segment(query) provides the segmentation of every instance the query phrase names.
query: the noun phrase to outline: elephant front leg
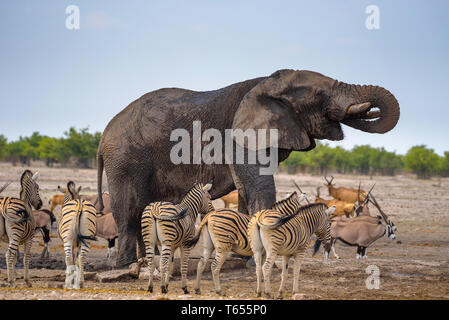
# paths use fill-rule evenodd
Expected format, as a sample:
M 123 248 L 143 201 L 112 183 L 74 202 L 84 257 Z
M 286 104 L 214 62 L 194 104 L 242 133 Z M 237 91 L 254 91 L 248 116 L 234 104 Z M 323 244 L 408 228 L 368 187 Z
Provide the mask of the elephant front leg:
M 255 164 L 253 165 L 235 165 L 231 166 L 231 171 L 233 175 L 234 181 L 239 191 L 239 196 L 242 195 L 246 197 L 245 201 L 249 214 L 253 214 L 258 211 L 269 208 L 276 202 L 276 198 L 275 185 L 273 175 L 260 175 L 262 166 Z

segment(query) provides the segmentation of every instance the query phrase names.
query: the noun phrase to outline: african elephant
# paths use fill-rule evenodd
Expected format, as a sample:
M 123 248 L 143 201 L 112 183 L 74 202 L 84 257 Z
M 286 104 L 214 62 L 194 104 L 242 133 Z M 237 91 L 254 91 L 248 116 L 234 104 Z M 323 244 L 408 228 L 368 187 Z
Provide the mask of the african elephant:
M 399 104 L 393 95 L 385 89 L 375 86 L 350 85 L 311 71 L 279 70 L 270 75 L 237 83 L 218 90 L 199 92 L 177 88 L 165 88 L 150 92 L 131 103 L 110 121 L 102 135 L 97 154 L 98 170 L 98 194 L 102 194 L 102 173 L 105 168 L 111 199 L 112 212 L 119 228 L 119 243 L 117 265 L 124 266 L 136 260 L 136 239 L 141 243 L 140 217 L 145 206 L 152 201 L 162 201 L 179 202 L 196 181 L 207 182 L 213 179 L 212 199 L 218 198 L 237 188 L 239 195 L 239 211 L 251 213 L 271 206 L 275 201 L 275 187 L 273 175 L 260 175 L 261 163 L 249 164 L 204 163 L 186 164 L 174 164 L 170 159 L 171 149 L 178 143 L 170 139 L 173 130 L 181 128 L 192 134 L 193 121 L 201 121 L 202 129 L 214 128 L 223 133 L 227 129 L 278 129 L 278 148 L 270 148 L 269 152 L 278 152 L 278 162 L 285 160 L 292 150 L 307 151 L 315 147 L 315 139 L 343 140 L 342 123 L 368 133 L 384 133 L 392 129 L 399 119 Z

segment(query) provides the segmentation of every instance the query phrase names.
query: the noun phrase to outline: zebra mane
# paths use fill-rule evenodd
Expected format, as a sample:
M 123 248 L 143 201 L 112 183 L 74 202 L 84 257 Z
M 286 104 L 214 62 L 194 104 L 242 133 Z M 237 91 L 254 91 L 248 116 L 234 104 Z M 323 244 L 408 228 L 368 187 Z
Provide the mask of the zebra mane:
M 198 209 L 201 201 L 201 197 L 204 191 L 203 190 L 203 184 L 201 183 L 196 182 L 192 188 L 189 191 L 183 198 L 180 203 L 181 206 L 195 207 L 193 208 Z
M 287 205 L 293 202 L 293 197 L 298 195 L 297 194 L 295 190 L 290 196 L 285 199 L 283 199 L 279 201 L 274 204 L 273 205 L 270 209 L 280 211 L 280 209 L 286 208 L 285 207 L 285 205 Z
M 20 199 L 29 203 L 30 203 L 30 192 L 29 187 L 27 181 L 28 183 L 31 179 L 32 173 L 30 170 L 25 170 L 22 174 L 20 180 L 21 189 L 20 190 Z

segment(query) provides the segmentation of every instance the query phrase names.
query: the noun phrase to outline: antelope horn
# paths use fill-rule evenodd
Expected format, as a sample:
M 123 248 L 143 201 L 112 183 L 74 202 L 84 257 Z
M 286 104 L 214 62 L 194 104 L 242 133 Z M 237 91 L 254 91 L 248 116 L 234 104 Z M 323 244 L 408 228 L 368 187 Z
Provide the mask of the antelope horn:
M 334 178 L 332 175 L 331 178 L 330 184 L 333 182 Z
M 11 181 L 9 181 L 5 183 L 0 189 L 0 193 L 2 193 L 11 183 Z
M 292 179 L 293 180 L 291 180 L 296 187 L 300 192 L 301 194 L 305 194 L 301 189 L 297 183 Z M 308 204 L 310 204 L 309 200 L 308 199 L 306 195 L 305 199 Z
M 316 189 L 317 193 L 317 197 L 321 196 L 320 195 L 319 189 L 322 187 L 317 187 Z
M 367 204 L 371 195 L 371 191 L 372 191 L 376 183 L 375 182 L 367 194 L 364 202 L 364 205 Z
M 377 201 L 374 197 L 375 196 L 371 196 L 370 200 L 379 211 L 381 214 L 386 223 L 389 223 L 389 221 L 388 217 L 383 211 L 380 207 L 380 206 Z
M 358 203 L 360 206 L 360 191 L 361 183 L 359 180 L 358 193 Z

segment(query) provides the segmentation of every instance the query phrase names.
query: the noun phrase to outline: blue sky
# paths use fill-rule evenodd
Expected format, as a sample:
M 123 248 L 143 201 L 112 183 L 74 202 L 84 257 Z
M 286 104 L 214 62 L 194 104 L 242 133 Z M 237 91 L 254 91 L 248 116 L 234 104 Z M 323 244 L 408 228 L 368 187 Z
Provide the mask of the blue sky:
M 440 154 L 449 149 L 448 119 L 449 63 L 449 1 L 375 1 L 352 0 L 290 1 L 53 1 L 19 1 L 0 1 L 0 132 L 11 140 L 39 131 L 43 134 L 59 137 L 71 126 L 79 128 L 89 127 L 91 131 L 103 131 L 110 119 L 131 102 L 147 92 L 164 87 L 179 87 L 197 90 L 217 89 L 236 82 L 269 74 L 283 68 L 312 70 L 349 83 L 381 85 L 391 91 L 400 103 L 401 117 L 397 126 L 385 135 L 368 134 L 345 127 L 345 140 L 332 144 L 350 148 L 356 144 L 367 144 L 404 154 L 412 145 L 425 144 Z M 367 5 L 378 5 L 380 12 L 380 30 L 368 30 L 365 26 Z M 80 30 L 68 30 L 65 25 L 67 6 L 74 4 L 80 8 Z

